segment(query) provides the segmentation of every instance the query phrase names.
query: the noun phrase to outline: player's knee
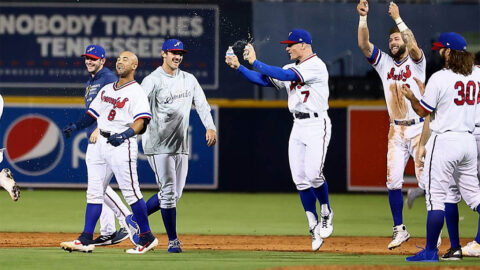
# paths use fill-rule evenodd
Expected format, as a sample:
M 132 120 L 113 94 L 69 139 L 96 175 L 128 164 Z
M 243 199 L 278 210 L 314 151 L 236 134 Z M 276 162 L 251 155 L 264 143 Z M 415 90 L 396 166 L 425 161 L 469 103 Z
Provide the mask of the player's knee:
M 308 189 L 312 186 L 310 185 L 312 184 L 303 182 L 301 183 L 296 183 L 296 187 L 298 191 L 299 189 L 299 191 Z
M 163 197 L 162 198 L 160 202 L 160 207 L 164 209 L 176 208 L 177 198 L 174 196 L 172 196 L 167 198 Z
M 131 205 L 135 203 L 143 198 L 142 194 L 126 194 L 122 192 L 122 193 L 124 196 L 124 198 L 128 205 Z
M 403 183 L 403 181 L 393 181 L 393 179 L 387 177 L 387 181 L 386 183 L 387 189 L 392 190 L 402 189 Z
M 433 199 L 431 200 L 427 200 L 426 204 L 427 208 L 427 211 L 436 210 L 445 211 L 445 203 L 442 201 Z
M 103 194 L 93 193 L 95 192 L 89 192 L 87 189 L 87 196 L 86 194 L 87 199 L 87 203 L 96 204 L 102 204 L 104 200 L 104 198 Z

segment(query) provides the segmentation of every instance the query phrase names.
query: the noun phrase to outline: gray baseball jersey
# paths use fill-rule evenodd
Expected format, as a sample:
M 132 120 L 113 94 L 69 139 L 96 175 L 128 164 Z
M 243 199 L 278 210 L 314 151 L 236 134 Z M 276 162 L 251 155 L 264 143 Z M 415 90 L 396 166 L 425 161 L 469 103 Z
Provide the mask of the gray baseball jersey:
M 152 114 L 152 121 L 145 132 L 142 136 L 142 145 L 145 154 L 155 154 L 178 153 L 189 154 L 188 141 L 189 118 L 192 105 L 195 105 L 196 110 L 202 122 L 206 129 L 216 130 L 212 117 L 210 113 L 211 109 L 207 101 L 204 93 L 196 78 L 190 73 L 177 69 L 174 75 L 167 74 L 160 66 L 143 80 L 141 85 L 148 97 Z

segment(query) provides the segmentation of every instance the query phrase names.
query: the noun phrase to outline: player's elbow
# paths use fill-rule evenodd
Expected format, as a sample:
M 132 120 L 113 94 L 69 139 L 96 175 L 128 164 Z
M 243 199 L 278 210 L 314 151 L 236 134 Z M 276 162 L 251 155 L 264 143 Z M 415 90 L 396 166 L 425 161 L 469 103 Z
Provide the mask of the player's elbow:
M 430 112 L 425 109 L 421 106 L 418 106 L 415 110 L 416 113 L 421 117 L 422 117 L 422 118 L 427 116 L 430 115 Z

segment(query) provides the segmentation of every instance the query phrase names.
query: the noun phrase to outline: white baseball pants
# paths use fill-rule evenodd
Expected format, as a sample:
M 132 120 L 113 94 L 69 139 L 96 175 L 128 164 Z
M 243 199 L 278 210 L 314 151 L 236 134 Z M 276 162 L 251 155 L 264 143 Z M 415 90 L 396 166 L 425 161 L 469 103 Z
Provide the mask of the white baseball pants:
M 159 187 L 158 197 L 160 202 L 160 207 L 164 209 L 168 209 L 176 207 L 176 204 L 182 195 L 186 181 L 188 170 L 188 154 L 157 154 L 155 155 L 147 155 L 147 159 L 151 167 L 154 172 L 157 184 Z
M 101 235 L 110 235 L 116 232 L 115 216 L 119 221 L 125 220 L 126 216 L 131 214 L 130 210 L 125 205 L 117 193 L 109 186 L 107 186 L 105 193 L 101 216 L 100 217 L 100 231 Z
M 288 153 L 291 172 L 293 180 L 296 186 L 297 190 L 305 190 L 311 187 L 318 188 L 324 183 L 325 179 L 323 173 L 323 169 L 328 146 L 330 141 L 331 133 L 331 123 L 327 113 L 325 112 L 318 115 L 319 117 L 303 119 L 295 119 L 292 130 L 290 135 Z
M 426 146 L 427 155 L 426 153 L 424 172 L 424 179 L 426 194 L 426 205 L 428 211 L 435 210 L 440 210 L 444 211 L 445 207 L 444 203 L 447 202 L 447 196 L 451 187 L 451 179 L 454 179 L 461 195 L 469 207 L 474 210 L 480 203 L 480 184 L 477 175 L 477 147 L 475 138 L 472 134 L 465 132 L 446 132 L 441 134 L 437 134 L 433 133 Z

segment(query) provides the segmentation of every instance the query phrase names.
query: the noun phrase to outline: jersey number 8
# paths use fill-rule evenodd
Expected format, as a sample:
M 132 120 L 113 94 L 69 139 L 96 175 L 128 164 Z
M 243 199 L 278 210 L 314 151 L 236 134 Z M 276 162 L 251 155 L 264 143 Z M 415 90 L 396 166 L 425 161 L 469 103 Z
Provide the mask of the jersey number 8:
M 110 121 L 113 121 L 116 115 L 116 112 L 113 108 L 108 115 L 107 119 Z
M 474 81 L 468 81 L 466 85 L 461 81 L 457 81 L 455 84 L 455 89 L 459 90 L 458 91 L 458 97 L 454 99 L 454 103 L 459 106 L 465 105 L 465 101 L 468 105 L 474 105 L 475 103 L 475 94 L 477 94 L 477 103 L 480 103 L 480 96 L 478 96 L 478 92 L 476 88 L 476 85 Z M 480 88 L 480 82 L 479 84 L 479 90 Z

